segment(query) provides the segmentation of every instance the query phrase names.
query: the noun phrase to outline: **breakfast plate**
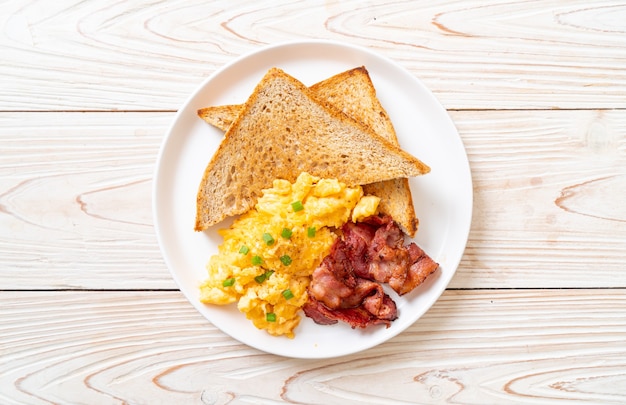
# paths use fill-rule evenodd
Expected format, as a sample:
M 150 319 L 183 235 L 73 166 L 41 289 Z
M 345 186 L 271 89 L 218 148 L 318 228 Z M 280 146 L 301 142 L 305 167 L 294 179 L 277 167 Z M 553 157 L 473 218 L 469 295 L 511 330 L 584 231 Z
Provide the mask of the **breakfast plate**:
M 238 58 L 215 72 L 202 83 L 179 110 L 162 143 L 154 173 L 153 202 L 154 224 L 161 251 L 172 276 L 190 303 L 213 325 L 240 342 L 269 353 L 296 358 L 330 358 L 354 353 L 371 348 L 396 336 L 417 321 L 436 301 L 446 288 L 458 267 L 465 248 L 470 227 L 473 203 L 471 174 L 464 146 L 450 117 L 430 91 L 412 74 L 395 62 L 368 49 L 337 42 L 313 40 L 283 43 L 267 46 Z M 401 297 L 390 293 L 398 307 L 398 317 L 389 328 L 380 325 L 361 330 L 341 323 L 328 326 L 318 325 L 304 315 L 293 339 L 272 336 L 258 329 L 237 310 L 236 305 L 220 306 L 206 305 L 199 302 L 199 286 L 207 276 L 205 266 L 221 242 L 217 229 L 228 226 L 228 220 L 204 232 L 195 232 L 196 193 L 206 166 L 222 138 L 222 133 L 197 117 L 197 110 L 205 106 L 243 103 L 259 81 L 270 68 L 279 67 L 308 86 L 356 66 L 365 66 L 376 88 L 378 97 L 393 122 L 401 147 L 430 166 L 430 174 L 409 179 L 416 213 L 420 221 L 419 229 L 414 241 L 440 265 L 439 269 L 414 291 Z

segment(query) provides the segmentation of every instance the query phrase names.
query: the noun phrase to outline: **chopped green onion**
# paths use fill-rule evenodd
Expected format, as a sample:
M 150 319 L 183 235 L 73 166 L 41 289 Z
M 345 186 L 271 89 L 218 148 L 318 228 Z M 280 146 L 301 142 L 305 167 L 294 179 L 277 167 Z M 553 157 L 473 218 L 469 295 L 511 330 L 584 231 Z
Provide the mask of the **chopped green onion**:
M 291 204 L 292 207 L 294 212 L 296 212 L 300 211 L 304 209 L 303 203 L 299 200 L 292 203 Z
M 315 237 L 316 233 L 316 228 L 314 227 L 309 227 L 307 230 L 307 235 L 310 239 L 311 238 Z
M 273 270 L 269 270 L 264 273 L 254 278 L 256 282 L 260 284 L 262 283 L 274 273 L 274 271 Z
M 269 322 L 276 322 L 276 314 L 274 313 L 267 313 L 266 316 L 266 321 Z
M 283 291 L 282 294 L 285 299 L 288 300 L 294 297 L 294 296 L 291 290 L 289 289 L 287 289 Z
M 242 245 L 239 251 L 239 253 L 243 254 L 244 255 L 248 254 L 249 253 L 249 249 L 246 245 Z
M 223 281 L 222 284 L 223 287 L 229 287 L 235 284 L 235 278 L 233 277 L 230 278 L 228 278 Z
M 280 257 L 280 261 L 286 266 L 290 265 L 292 262 L 292 261 L 291 257 L 287 255 L 284 255 Z
M 265 242 L 268 246 L 271 246 L 275 241 L 273 237 L 268 233 L 264 233 L 262 237 Z
M 261 265 L 263 262 L 262 258 L 260 256 L 256 255 L 254 256 L 252 256 L 251 261 L 252 264 L 255 265 Z
M 287 228 L 283 228 L 282 232 L 281 233 L 281 237 L 283 237 L 285 239 L 290 239 L 292 235 L 292 230 L 291 230 Z

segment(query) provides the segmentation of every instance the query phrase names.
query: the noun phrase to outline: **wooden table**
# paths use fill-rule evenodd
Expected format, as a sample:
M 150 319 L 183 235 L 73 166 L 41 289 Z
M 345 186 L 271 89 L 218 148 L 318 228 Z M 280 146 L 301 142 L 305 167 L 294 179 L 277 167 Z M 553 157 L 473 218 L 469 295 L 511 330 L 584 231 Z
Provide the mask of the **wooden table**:
M 364 403 L 559 404 L 563 403 L 626 404 L 626 4 L 616 1 L 495 1 L 344 2 L 126 1 L 3 1 L 0 13 L 0 404 L 153 404 L 296 403 L 329 404 Z M 288 359 L 260 352 L 232 340 L 203 318 L 180 293 L 163 261 L 152 224 L 151 201 L 152 176 L 159 147 L 177 109 L 202 80 L 231 60 L 260 46 L 286 40 L 327 38 L 367 47 L 398 62 L 426 84 L 448 110 L 466 146 L 474 183 L 474 213 L 467 249 L 452 283 L 430 311 L 406 331 L 378 347 L 346 357 L 320 360 Z

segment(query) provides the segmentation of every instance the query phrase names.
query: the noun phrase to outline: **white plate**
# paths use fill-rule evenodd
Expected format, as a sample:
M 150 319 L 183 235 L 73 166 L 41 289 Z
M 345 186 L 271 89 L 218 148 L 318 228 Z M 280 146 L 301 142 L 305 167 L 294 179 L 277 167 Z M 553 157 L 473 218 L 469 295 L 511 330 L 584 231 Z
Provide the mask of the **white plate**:
M 217 71 L 201 84 L 179 111 L 161 146 L 155 173 L 153 195 L 153 209 L 156 232 L 163 255 L 173 277 L 191 304 L 218 328 L 243 343 L 267 352 L 295 358 L 328 358 L 354 353 L 377 345 L 397 335 L 415 322 L 433 305 L 453 277 L 466 245 L 472 215 L 472 184 L 468 161 L 462 142 L 448 114 L 426 87 L 409 72 L 394 62 L 367 49 L 340 43 L 324 41 L 303 41 L 268 46 L 241 57 Z M 211 105 L 243 103 L 269 68 L 278 67 L 309 85 L 341 72 L 362 65 L 368 69 L 380 100 L 392 120 L 402 147 L 429 165 L 431 173 L 410 180 L 416 212 L 421 224 L 415 241 L 440 265 L 440 269 L 412 293 L 396 299 L 399 316 L 388 329 L 380 325 L 366 330 L 352 329 L 345 324 L 320 326 L 304 316 L 294 339 L 272 336 L 255 328 L 234 306 L 208 306 L 200 303 L 198 286 L 206 277 L 205 265 L 222 241 L 214 229 L 201 233 L 194 232 L 196 192 L 205 168 L 223 135 L 196 116 L 197 109 Z

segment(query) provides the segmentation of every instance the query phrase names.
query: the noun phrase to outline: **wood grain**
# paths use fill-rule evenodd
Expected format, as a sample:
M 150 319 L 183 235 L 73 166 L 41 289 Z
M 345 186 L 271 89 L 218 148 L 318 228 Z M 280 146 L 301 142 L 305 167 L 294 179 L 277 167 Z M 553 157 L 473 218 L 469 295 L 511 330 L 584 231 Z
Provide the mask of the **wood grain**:
M 151 193 L 153 171 L 162 137 L 173 117 L 173 113 L 146 113 L 138 114 L 110 113 L 10 114 L 0 114 L 0 140 L 3 150 L 0 161 L 0 276 L 4 289 L 21 288 L 30 289 L 103 288 L 176 288 L 163 263 L 152 224 Z
M 454 111 L 452 117 L 459 130 L 468 154 L 474 183 L 474 213 L 469 241 L 459 269 L 450 286 L 454 288 L 557 288 L 626 287 L 626 270 L 623 263 L 626 246 L 626 207 L 622 199 L 626 188 L 626 111 Z M 158 150 L 173 113 L 0 113 L 0 141 L 4 147 L 0 159 L 0 277 L 3 289 L 131 289 L 176 288 L 161 257 L 152 225 L 151 208 L 151 180 Z
M 626 336 L 626 290 L 531 290 L 527 291 L 448 291 L 422 319 L 391 341 L 361 353 L 337 359 L 308 361 L 283 358 L 263 353 L 233 341 L 201 317 L 178 292 L 5 292 L 0 294 L 0 346 L 3 350 L 0 365 L 0 401 L 4 404 L 87 403 L 110 404 L 161 404 L 182 403 L 213 404 L 236 403 L 312 403 L 323 404 L 367 403 L 560 404 L 566 402 L 616 404 L 625 402 Z
M 474 186 L 474 213 L 470 237 L 460 270 L 452 283 L 453 287 L 606 287 L 626 285 L 626 270 L 623 262 L 626 249 L 626 206 L 623 202 L 626 191 L 626 117 L 623 111 L 477 112 L 453 112 L 452 116 L 465 144 L 470 161 Z
M 626 203 L 626 5 L 619 1 L 401 1 L 392 2 L 332 1 L 212 2 L 135 0 L 123 2 L 11 0 L 2 3 L 0 18 L 0 404 L 44 404 L 368 404 L 626 404 Z M 449 111 L 467 149 L 474 183 L 474 210 L 468 246 L 449 288 L 424 317 L 394 339 L 359 354 L 328 360 L 295 360 L 269 355 L 234 341 L 202 317 L 181 294 L 165 266 L 154 233 L 151 208 L 152 177 L 158 150 L 176 109 L 205 78 L 240 55 L 280 41 L 317 38 L 338 40 L 367 47 L 395 60 L 426 84 Z
M 204 78 L 234 58 L 262 45 L 297 39 L 332 39 L 368 47 L 397 61 L 426 83 L 448 109 L 467 109 L 626 108 L 626 92 L 626 5 L 617 1 L 494 1 L 385 2 L 379 3 L 352 1 L 278 1 L 262 4 L 226 1 L 165 3 L 142 0 L 107 4 L 69 0 L 50 2 L 13 0 L 4 2 L 0 22 L 0 46 L 3 50 L 0 68 L 0 111 L 176 110 Z

